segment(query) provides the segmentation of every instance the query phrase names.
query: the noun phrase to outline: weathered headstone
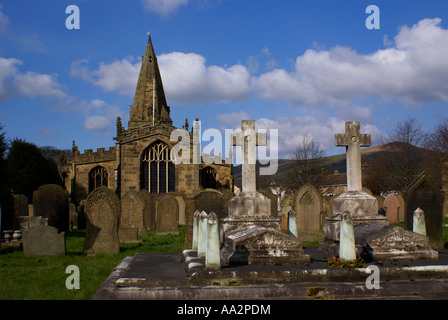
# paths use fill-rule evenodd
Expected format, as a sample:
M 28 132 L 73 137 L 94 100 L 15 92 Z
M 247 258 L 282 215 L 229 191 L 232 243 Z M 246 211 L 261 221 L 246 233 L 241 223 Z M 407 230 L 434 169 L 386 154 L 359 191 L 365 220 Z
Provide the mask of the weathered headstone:
M 296 218 L 296 214 L 294 210 L 290 210 L 288 213 L 288 219 L 287 234 L 292 236 L 297 237 L 297 227 Z
M 220 257 L 220 239 L 218 221 L 217 217 L 215 213 L 211 212 L 207 219 L 207 238 L 206 259 L 205 264 L 207 269 L 212 270 L 218 270 L 221 268 Z
M 58 185 L 54 184 L 47 185 L 43 185 L 33 192 L 34 216 L 41 216 L 44 218 L 48 218 L 48 224 L 57 228 L 61 231 L 69 231 L 69 199 L 68 192 Z
M 387 219 L 389 223 L 392 223 L 399 222 L 399 214 L 400 202 L 398 196 L 394 194 L 389 194 L 391 195 L 388 195 L 384 201 L 384 202 L 383 206 L 386 211 Z
M 86 235 L 84 243 L 84 254 L 91 255 L 98 253 L 119 253 L 118 223 L 121 210 L 120 202 L 117 195 L 110 189 L 106 187 L 100 187 L 91 192 L 86 201 L 86 215 L 87 219 L 86 224 Z
M 143 220 L 143 214 L 145 207 L 145 202 L 141 194 L 132 190 L 125 193 L 122 197 L 120 201 L 121 205 L 121 211 L 120 222 L 119 226 L 122 228 L 134 228 L 138 230 L 138 234 L 142 235 L 146 234 L 146 231 Z
M 355 240 L 354 229 L 352 218 L 349 212 L 342 213 L 340 228 L 340 240 L 339 253 L 339 257 L 342 261 L 346 261 L 355 260 L 356 258 Z
M 21 194 L 15 195 L 16 194 L 13 195 L 14 201 L 14 218 L 17 218 L 23 216 L 28 216 L 28 199 L 25 195 Z
M 208 229 L 207 222 L 208 214 L 204 211 L 203 210 L 199 216 L 198 225 L 199 226 L 198 231 L 198 258 L 203 258 L 206 256 L 207 246 L 207 238 L 208 240 L 207 233 Z
M 404 225 L 406 230 L 412 230 L 413 218 L 414 211 L 418 208 L 422 209 L 424 213 L 426 226 L 426 233 L 429 238 L 431 247 L 444 248 L 444 243 L 442 235 L 442 223 L 443 209 L 442 209 L 444 198 L 439 188 L 435 185 L 427 174 L 424 171 L 403 193 L 405 200 L 405 214 Z
M 193 232 L 192 245 L 192 249 L 194 250 L 198 250 L 198 244 L 199 226 L 199 217 L 201 213 L 197 210 L 196 210 L 194 214 L 193 221 Z
M 155 231 L 156 213 L 156 201 L 153 195 L 148 192 L 147 190 L 143 189 L 139 191 L 139 193 L 142 197 L 145 203 L 145 205 L 143 213 L 143 222 L 145 227 L 147 231 Z
M 76 205 L 73 203 L 69 203 L 69 222 L 70 230 L 74 229 L 78 229 L 78 214 L 76 209 Z
M 413 216 L 413 229 L 412 231 L 419 234 L 426 235 L 425 215 L 422 209 L 418 208 L 414 211 Z
M 306 241 L 322 240 L 323 236 L 321 221 L 322 207 L 322 198 L 318 190 L 313 185 L 308 184 L 303 186 L 298 190 L 295 202 L 295 207 L 297 231 L 297 237 L 301 238 Z
M 157 205 L 156 228 L 156 234 L 178 234 L 178 218 L 179 213 L 178 202 L 172 195 L 166 194 L 162 198 L 158 200 Z
M 37 225 L 22 233 L 22 242 L 24 255 L 29 256 L 47 256 L 64 255 L 66 250 L 65 245 L 65 232 L 58 232 L 58 229 L 54 227 L 45 225 Z

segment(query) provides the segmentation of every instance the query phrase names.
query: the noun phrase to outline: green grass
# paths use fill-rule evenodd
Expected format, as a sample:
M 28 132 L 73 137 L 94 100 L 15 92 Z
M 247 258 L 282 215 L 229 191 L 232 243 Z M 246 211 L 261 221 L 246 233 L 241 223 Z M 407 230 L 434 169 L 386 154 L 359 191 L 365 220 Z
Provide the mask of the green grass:
M 181 252 L 184 247 L 185 227 L 180 225 L 178 235 L 156 235 L 153 231 L 144 236 L 138 236 L 143 241 L 139 244 L 121 244 L 119 254 L 100 254 L 88 257 L 83 255 L 83 246 L 85 230 L 74 230 L 66 235 L 66 255 L 37 257 L 24 256 L 21 248 L 1 247 L 0 252 L 0 300 L 53 300 L 90 299 L 122 259 L 127 256 L 131 256 L 138 252 Z M 80 289 L 67 290 L 65 283 L 70 274 L 64 273 L 68 265 L 76 265 L 80 271 Z

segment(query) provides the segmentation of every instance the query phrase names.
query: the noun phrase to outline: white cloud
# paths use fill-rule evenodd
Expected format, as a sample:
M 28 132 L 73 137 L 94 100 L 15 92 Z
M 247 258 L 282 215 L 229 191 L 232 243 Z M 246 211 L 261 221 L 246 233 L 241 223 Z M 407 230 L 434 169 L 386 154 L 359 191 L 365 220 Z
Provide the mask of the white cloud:
M 343 153 L 346 151 L 341 148 L 341 150 L 334 149 L 334 135 L 338 133 L 345 133 L 345 121 L 334 117 L 330 117 L 326 119 L 319 118 L 312 116 L 299 116 L 287 117 L 280 115 L 273 119 L 263 118 L 256 120 L 256 129 L 278 129 L 278 150 L 279 158 L 286 159 L 295 151 L 298 141 L 301 141 L 302 137 L 310 134 L 314 136 L 317 141 L 322 147 L 328 151 L 327 155 L 334 150 L 338 153 Z M 376 126 L 371 124 L 361 123 L 361 133 L 366 133 L 371 134 L 373 144 L 379 143 L 381 137 L 381 132 Z
M 39 97 L 54 98 L 62 98 L 67 97 L 64 87 L 56 80 L 57 75 L 44 74 L 35 72 L 26 72 L 24 73 L 19 71 L 17 66 L 22 64 L 22 61 L 14 58 L 0 58 L 0 99 L 9 99 L 15 94 L 31 98 Z
M 134 62 L 132 57 L 128 57 L 121 60 L 117 60 L 109 64 L 101 62 L 97 70 L 91 71 L 87 65 L 89 61 L 86 59 L 82 59 L 72 62 L 70 72 L 70 76 L 77 77 L 95 84 L 106 91 L 114 91 L 124 95 L 134 95 L 141 65 L 141 62 Z
M 178 8 L 188 3 L 188 0 L 142 0 L 142 4 L 145 9 L 152 12 L 165 16 L 173 12 Z
M 117 117 L 122 115 L 120 110 L 118 107 L 111 105 L 104 101 L 99 99 L 94 99 L 89 101 L 81 100 L 83 101 L 77 101 L 73 107 L 76 108 L 75 112 L 80 112 L 84 117 L 84 126 L 87 130 L 92 131 L 106 131 L 110 132 L 114 127 L 115 122 Z
M 159 56 L 158 61 L 163 82 L 167 98 L 175 103 L 201 102 L 212 101 L 217 102 L 240 101 L 246 99 L 249 95 L 251 90 L 250 85 L 250 75 L 246 67 L 238 64 L 227 68 L 216 66 L 206 66 L 206 59 L 202 56 L 194 53 L 190 53 L 172 52 L 174 53 L 164 54 Z
M 30 98 L 34 98 L 38 96 L 42 96 L 48 98 L 63 98 L 67 96 L 62 86 L 56 79 L 56 75 L 43 74 L 32 72 L 27 72 L 25 73 L 17 74 L 14 78 L 14 87 L 17 93 Z
M 233 112 L 229 113 L 221 114 L 217 116 L 217 120 L 222 123 L 232 127 L 239 128 L 241 127 L 241 121 L 244 120 L 250 120 L 250 116 L 247 112 L 241 111 L 239 112 Z
M 403 27 L 394 39 L 395 47 L 379 50 L 369 55 L 360 54 L 350 48 L 342 47 L 335 47 L 328 50 L 319 50 L 310 49 L 296 59 L 295 68 L 292 73 L 280 68 L 253 78 L 252 82 L 254 90 L 263 98 L 277 100 L 287 100 L 298 105 L 324 106 L 329 105 L 347 106 L 352 104 L 353 99 L 377 96 L 387 99 L 393 98 L 407 104 L 416 104 L 435 101 L 448 102 L 448 31 L 440 27 L 441 19 L 425 19 L 410 27 Z
M 84 126 L 87 130 L 92 131 L 104 131 L 110 129 L 112 126 L 112 124 L 109 119 L 108 119 L 104 116 L 96 115 L 98 116 L 89 116 L 85 119 L 84 124 Z
M 198 54 L 174 52 L 173 53 L 163 54 L 158 57 L 158 62 L 166 95 L 169 103 L 176 103 L 180 104 L 192 102 L 197 103 L 212 101 L 216 102 L 239 101 L 246 99 L 250 93 L 250 74 L 244 66 L 238 64 L 227 68 L 216 66 L 207 66 L 205 58 Z M 75 60 L 71 66 L 70 75 L 90 82 L 107 91 L 115 91 L 120 94 L 133 96 L 136 87 L 141 66 L 141 62 L 134 62 L 134 58 L 128 57 L 121 60 L 117 60 L 111 63 L 100 63 L 97 70 L 90 70 L 88 66 L 88 60 Z

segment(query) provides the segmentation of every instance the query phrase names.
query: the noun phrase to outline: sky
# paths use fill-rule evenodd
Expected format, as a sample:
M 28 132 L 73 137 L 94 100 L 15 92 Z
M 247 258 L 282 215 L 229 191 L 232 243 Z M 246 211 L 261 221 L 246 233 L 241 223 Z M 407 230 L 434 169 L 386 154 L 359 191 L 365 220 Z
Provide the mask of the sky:
M 345 121 L 361 121 L 361 133 L 371 133 L 373 145 L 381 144 L 385 136 L 392 133 L 397 123 L 411 117 L 416 117 L 418 124 L 429 131 L 442 119 L 448 116 L 448 1 L 358 0 L 130 0 L 70 0 L 0 0 L 0 121 L 9 138 L 21 138 L 38 145 L 70 150 L 73 139 L 81 152 L 87 149 L 108 148 L 115 145 L 116 119 L 119 115 L 125 128 L 129 120 L 129 108 L 133 100 L 142 57 L 145 51 L 149 32 L 157 55 L 167 100 L 175 127 L 181 127 L 188 117 L 190 125 L 198 117 L 203 128 L 232 129 L 240 128 L 241 120 L 256 120 L 256 129 L 277 130 L 278 145 L 275 151 L 279 158 L 289 158 L 303 135 L 312 135 L 326 150 L 327 155 L 344 153 L 343 148 L 334 146 L 334 134 L 344 132 Z M 75 5 L 79 13 L 70 9 Z

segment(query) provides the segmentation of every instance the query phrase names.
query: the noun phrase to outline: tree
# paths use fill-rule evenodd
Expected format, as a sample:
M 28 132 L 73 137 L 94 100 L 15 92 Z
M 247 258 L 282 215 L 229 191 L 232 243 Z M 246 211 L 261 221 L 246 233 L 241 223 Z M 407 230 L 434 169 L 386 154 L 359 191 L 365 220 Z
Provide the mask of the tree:
M 414 180 L 424 169 L 424 155 L 421 148 L 425 143 L 427 136 L 423 128 L 417 122 L 416 117 L 409 117 L 402 122 L 398 122 L 393 133 L 385 138 L 386 145 L 383 148 L 382 156 L 378 159 L 382 164 L 379 168 L 383 171 L 377 173 L 385 176 L 385 182 L 387 190 L 402 190 L 408 187 Z
M 4 130 L 4 126 L 0 124 L 0 195 L 1 219 L 1 224 L 0 235 L 3 228 L 3 230 L 12 228 L 13 221 L 14 207 L 14 200 L 7 181 L 6 176 L 6 153 L 8 149 L 9 145 L 8 139 L 6 137 L 6 133 Z
M 447 188 L 448 184 L 448 118 L 445 118 L 438 123 L 436 127 L 432 133 L 428 134 L 428 138 L 426 144 L 427 148 L 433 151 L 430 159 L 433 163 L 433 167 L 438 167 L 440 171 L 440 183 L 443 184 L 445 189 Z
M 321 184 L 324 178 L 328 173 L 324 168 L 326 164 L 325 157 L 325 151 L 322 146 L 318 143 L 312 135 L 305 135 L 299 141 L 295 151 L 290 158 L 295 162 L 294 166 L 290 171 L 290 176 L 289 186 L 293 188 L 298 188 L 305 184 L 311 184 L 317 187 Z
M 51 159 L 44 157 L 39 149 L 35 144 L 27 142 L 24 140 L 15 138 L 12 142 L 7 159 L 6 166 L 9 186 L 13 190 L 15 194 L 22 194 L 27 195 L 28 199 L 32 199 L 32 193 L 39 188 L 39 186 L 46 184 L 56 184 L 63 185 L 55 162 Z

